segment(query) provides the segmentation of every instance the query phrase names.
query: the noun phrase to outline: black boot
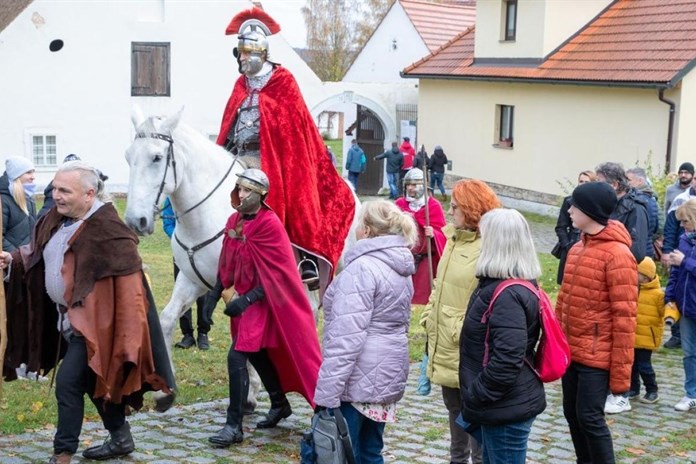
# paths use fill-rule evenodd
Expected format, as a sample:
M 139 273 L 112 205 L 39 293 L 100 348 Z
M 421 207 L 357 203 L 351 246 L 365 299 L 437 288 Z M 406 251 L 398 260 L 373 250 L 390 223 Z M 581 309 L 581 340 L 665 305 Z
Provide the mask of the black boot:
M 243 441 L 242 419 L 243 419 L 243 404 L 248 394 L 249 384 L 248 372 L 246 368 L 242 368 L 229 373 L 229 388 L 230 402 L 227 411 L 226 425 L 214 435 L 208 438 L 209 443 L 217 447 L 228 447 L 233 444 L 240 443 Z
M 199 331 L 197 339 L 197 343 L 199 350 L 208 350 L 209 348 L 209 342 L 207 333 L 200 333 Z
M 307 285 L 309 290 L 312 291 L 319 289 L 320 281 L 318 273 L 318 269 L 317 258 L 309 254 L 301 253 L 300 269 L 301 279 L 304 284 Z
M 281 420 L 287 418 L 292 414 L 292 410 L 285 394 L 279 388 L 275 391 L 269 391 L 269 395 L 271 400 L 271 408 L 267 414 L 265 419 L 257 423 L 257 428 L 261 429 L 272 428 L 276 426 Z
M 192 334 L 185 334 L 180 342 L 176 343 L 174 347 L 185 349 L 192 348 L 190 347 L 196 346 L 196 341 L 193 336 Z
M 126 422 L 117 430 L 110 432 L 109 438 L 101 445 L 91 447 L 83 451 L 82 456 L 88 459 L 103 460 L 124 456 L 133 452 L 135 448 L 133 439 L 130 430 L 130 425 Z

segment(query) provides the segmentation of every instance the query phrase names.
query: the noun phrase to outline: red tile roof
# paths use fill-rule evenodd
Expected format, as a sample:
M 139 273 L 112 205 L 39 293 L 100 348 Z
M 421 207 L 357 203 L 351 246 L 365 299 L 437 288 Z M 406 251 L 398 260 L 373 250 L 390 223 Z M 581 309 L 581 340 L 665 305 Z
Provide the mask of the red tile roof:
M 475 25 L 476 11 L 475 1 L 451 1 L 435 2 L 424 0 L 400 0 L 399 2 L 429 50 L 433 52 L 446 43 L 453 37 L 468 27 Z
M 403 70 L 404 77 L 474 79 L 516 81 L 548 81 L 656 87 L 672 87 L 696 65 L 696 0 L 617 0 L 599 16 L 547 57 L 538 65 L 524 66 L 511 60 L 508 64 L 501 62 L 494 65 L 484 62 L 476 63 L 474 59 L 475 29 L 471 28 L 457 36 L 437 51 Z

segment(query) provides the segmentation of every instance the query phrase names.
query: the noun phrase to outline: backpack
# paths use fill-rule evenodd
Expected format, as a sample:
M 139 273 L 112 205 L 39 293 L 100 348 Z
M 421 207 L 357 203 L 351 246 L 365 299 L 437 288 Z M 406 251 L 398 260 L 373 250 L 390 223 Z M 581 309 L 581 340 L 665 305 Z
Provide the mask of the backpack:
M 311 419 L 311 429 L 304 433 L 301 443 L 301 464 L 355 464 L 351 440 L 346 421 L 339 408 L 329 408 L 317 412 Z
M 538 297 L 540 310 L 540 321 L 542 332 L 539 340 L 533 366 L 525 357 L 525 362 L 530 366 L 543 383 L 547 383 L 560 379 L 565 373 L 570 363 L 570 348 L 564 333 L 557 319 L 552 305 L 545 291 L 536 287 L 528 281 L 519 279 L 509 279 L 499 284 L 494 291 L 491 301 L 481 320 L 482 323 L 486 323 L 492 312 L 494 303 L 498 296 L 507 288 L 514 285 L 520 285 L 528 289 Z M 489 336 L 490 328 L 487 328 L 484 350 L 484 358 L 483 363 L 484 367 L 489 363 Z

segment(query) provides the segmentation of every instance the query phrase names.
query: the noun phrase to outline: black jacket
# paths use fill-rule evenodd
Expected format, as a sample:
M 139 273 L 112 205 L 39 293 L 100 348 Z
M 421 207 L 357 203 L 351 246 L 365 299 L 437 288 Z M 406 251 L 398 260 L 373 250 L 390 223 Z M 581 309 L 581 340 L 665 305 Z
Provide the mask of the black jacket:
M 630 249 L 638 264 L 645 258 L 650 235 L 649 230 L 649 224 L 647 204 L 635 189 L 631 188 L 624 196 L 620 198 L 616 207 L 610 218 L 619 221 L 625 226 L 631 237 L 632 241 Z
M 430 158 L 428 163 L 428 167 L 432 172 L 439 173 L 445 173 L 445 165 L 449 162 L 443 150 L 441 149 L 435 149 L 433 154 Z
M 571 196 L 564 197 L 555 228 L 555 232 L 558 238 L 558 242 L 560 246 L 560 253 L 558 270 L 557 275 L 557 283 L 561 285 L 566 260 L 569 249 L 580 239 L 580 231 L 573 227 L 569 212 L 570 202 Z
M 36 219 L 36 212 L 34 200 L 27 197 L 27 207 L 29 214 L 27 215 L 18 205 L 10 192 L 9 180 L 5 172 L 0 178 L 0 197 L 2 202 L 3 224 L 2 222 L 3 242 L 3 251 L 11 251 L 30 242 L 32 233 Z
M 53 192 L 53 185 L 52 180 L 44 190 L 44 202 L 42 207 L 37 216 L 37 220 L 38 219 L 45 215 L 55 204 L 52 194 Z
M 514 286 L 503 291 L 494 304 L 493 311 L 486 324 L 480 323 L 497 286 L 503 280 L 480 277 L 478 286 L 470 299 L 460 339 L 460 353 L 459 376 L 463 418 L 472 424 L 501 425 L 530 419 L 544 411 L 546 405 L 544 385 L 524 359 L 533 363 L 535 353 L 534 349 L 540 335 L 539 300 L 526 287 Z M 490 327 L 489 342 L 489 365 L 483 367 L 486 332 Z

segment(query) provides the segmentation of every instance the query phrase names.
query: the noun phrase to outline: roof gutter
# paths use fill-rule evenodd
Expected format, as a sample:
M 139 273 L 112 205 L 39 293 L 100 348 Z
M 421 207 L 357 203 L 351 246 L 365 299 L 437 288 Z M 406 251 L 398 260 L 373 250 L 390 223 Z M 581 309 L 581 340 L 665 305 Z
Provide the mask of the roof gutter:
M 413 74 L 402 72 L 400 74 L 402 78 L 441 80 L 483 81 L 484 82 L 509 83 L 544 84 L 559 85 L 593 86 L 606 87 L 640 88 L 647 89 L 663 89 L 671 87 L 670 83 L 660 82 L 652 82 L 610 81 L 577 80 L 557 79 L 522 78 L 479 76 L 459 76 L 445 75 L 423 74 Z
M 664 98 L 664 89 L 659 89 L 658 97 L 660 101 L 666 103 L 669 107 L 668 128 L 666 148 L 665 161 L 665 174 L 670 173 L 671 163 L 671 155 L 673 139 L 673 135 L 675 114 L 675 110 L 676 104 L 672 101 L 668 99 Z

